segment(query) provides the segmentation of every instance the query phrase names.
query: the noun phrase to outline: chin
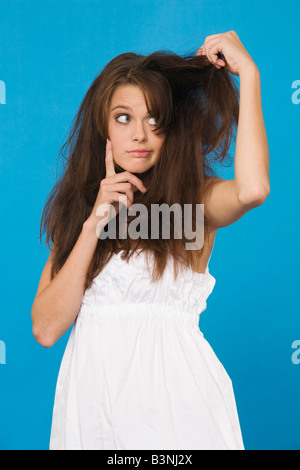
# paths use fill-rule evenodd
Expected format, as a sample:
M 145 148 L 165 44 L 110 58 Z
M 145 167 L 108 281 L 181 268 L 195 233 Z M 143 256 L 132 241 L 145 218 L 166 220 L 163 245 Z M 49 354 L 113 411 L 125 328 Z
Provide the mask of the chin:
M 121 173 L 119 172 L 127 171 L 131 173 L 136 174 L 144 173 L 150 169 L 153 165 L 148 165 L 143 162 L 139 162 L 141 163 L 134 163 L 130 165 L 125 165 L 121 166 L 121 165 L 115 163 L 115 167 L 116 173 Z

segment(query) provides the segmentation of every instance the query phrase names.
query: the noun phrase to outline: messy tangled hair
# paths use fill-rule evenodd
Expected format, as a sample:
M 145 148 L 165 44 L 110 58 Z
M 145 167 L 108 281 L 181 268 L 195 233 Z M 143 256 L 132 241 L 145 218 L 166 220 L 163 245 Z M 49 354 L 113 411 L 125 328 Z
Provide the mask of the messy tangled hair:
M 111 60 L 94 80 L 87 92 L 73 121 L 69 137 L 60 150 L 64 158 L 64 171 L 52 190 L 43 210 L 40 228 L 40 240 L 46 230 L 46 243 L 49 247 L 50 237 L 55 246 L 51 275 L 51 281 L 68 258 L 81 232 L 83 224 L 91 214 L 99 189 L 100 182 L 106 176 L 105 157 L 109 109 L 113 94 L 119 85 L 135 85 L 143 92 L 149 114 L 155 118 L 157 124 L 153 132 L 165 137 L 157 160 L 154 166 L 144 173 L 136 174 L 147 187 L 147 193 L 135 192 L 134 203 L 141 203 L 146 206 L 149 214 L 148 227 L 151 234 L 151 204 L 180 204 L 183 210 L 185 204 L 193 204 L 193 230 L 195 230 L 195 206 L 203 201 L 204 191 L 209 191 L 209 176 L 215 176 L 211 161 L 222 163 L 226 159 L 233 134 L 233 127 L 238 123 L 239 101 L 238 91 L 228 71 L 224 68 L 218 69 L 204 56 L 187 55 L 183 57 L 171 52 L 158 51 L 145 56 L 132 53 L 123 53 Z M 154 254 L 152 281 L 158 280 L 163 273 L 169 254 L 173 257 L 176 277 L 178 266 L 183 264 L 194 269 L 204 246 L 199 250 L 183 250 L 185 242 L 190 240 L 172 238 L 173 221 L 170 220 L 170 239 L 129 239 L 99 239 L 86 276 L 85 290 L 90 287 L 94 278 L 98 275 L 114 253 L 123 250 L 122 258 L 127 259 L 138 249 Z M 204 212 L 204 239 L 207 232 L 207 220 Z M 125 171 L 116 165 L 116 172 Z M 128 223 L 134 218 L 128 214 Z M 117 213 L 116 226 L 120 226 Z M 68 148 L 68 157 L 63 153 Z

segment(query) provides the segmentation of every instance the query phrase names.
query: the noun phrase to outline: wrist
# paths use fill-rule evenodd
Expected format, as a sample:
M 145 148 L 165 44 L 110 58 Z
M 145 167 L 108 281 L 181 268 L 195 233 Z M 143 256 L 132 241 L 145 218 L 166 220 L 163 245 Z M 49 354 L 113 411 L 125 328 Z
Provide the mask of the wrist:
M 90 216 L 89 216 L 83 224 L 82 227 L 82 231 L 86 233 L 94 233 L 96 237 L 97 236 L 96 231 L 97 224 L 99 223 L 99 218 L 93 217 L 92 215 Z
M 239 72 L 239 76 L 240 78 L 246 76 L 254 75 L 258 75 L 259 77 L 259 70 L 256 64 L 252 61 L 248 61 L 240 68 Z
M 107 224 L 109 220 L 108 216 L 106 215 L 102 215 L 96 216 L 93 212 L 83 224 L 82 229 L 83 233 L 87 233 L 87 236 L 94 236 L 98 239 L 99 238 L 99 234 Z

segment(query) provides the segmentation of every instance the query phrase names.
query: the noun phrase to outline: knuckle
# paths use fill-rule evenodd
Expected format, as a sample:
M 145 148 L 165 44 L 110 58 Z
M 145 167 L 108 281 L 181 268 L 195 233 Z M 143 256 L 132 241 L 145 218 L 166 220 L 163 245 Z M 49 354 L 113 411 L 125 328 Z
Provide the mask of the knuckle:
M 140 179 L 137 177 L 135 177 L 135 180 L 138 185 L 139 185 L 143 184 L 141 179 Z

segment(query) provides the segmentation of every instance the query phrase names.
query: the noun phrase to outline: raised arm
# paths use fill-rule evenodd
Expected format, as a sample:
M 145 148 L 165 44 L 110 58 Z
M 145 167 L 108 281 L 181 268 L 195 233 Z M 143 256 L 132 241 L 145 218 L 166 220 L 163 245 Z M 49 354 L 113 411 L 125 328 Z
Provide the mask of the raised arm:
M 234 165 L 235 175 L 233 180 L 225 180 L 221 178 L 209 178 L 207 194 L 204 201 L 204 210 L 211 223 L 212 228 L 224 227 L 233 223 L 239 219 L 249 210 L 263 203 L 269 194 L 270 190 L 269 173 L 269 151 L 262 110 L 260 79 L 260 74 L 258 68 L 241 43 L 235 32 L 230 32 L 223 35 L 209 36 L 201 53 L 206 53 L 218 69 L 224 61 L 218 58 L 217 53 L 222 50 L 232 73 L 239 76 L 240 84 L 240 102 Z
M 269 152 L 267 139 L 263 116 L 261 98 L 260 73 L 256 65 L 250 64 L 240 71 L 240 105 L 236 144 L 235 155 L 235 179 L 237 186 L 240 199 L 243 203 L 253 202 L 253 200 L 264 201 L 270 192 L 269 173 Z

